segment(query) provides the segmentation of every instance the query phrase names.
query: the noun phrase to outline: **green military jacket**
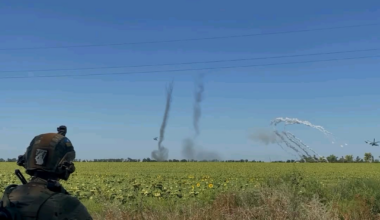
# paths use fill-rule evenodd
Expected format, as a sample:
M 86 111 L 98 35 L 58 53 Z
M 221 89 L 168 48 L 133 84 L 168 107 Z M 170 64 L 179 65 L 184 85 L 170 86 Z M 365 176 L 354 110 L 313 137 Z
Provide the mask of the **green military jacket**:
M 68 194 L 64 189 L 58 192 L 48 189 L 46 180 L 40 178 L 34 177 L 31 181 L 23 185 L 19 185 L 11 190 L 8 195 L 8 202 L 12 204 L 10 210 L 16 214 L 13 215 L 17 216 L 15 220 L 21 219 L 26 220 L 40 220 L 44 219 L 55 220 L 92 220 L 91 216 L 84 205 L 75 197 Z M 3 197 L 3 203 L 6 202 L 4 196 Z M 10 205 L 5 204 L 6 208 Z

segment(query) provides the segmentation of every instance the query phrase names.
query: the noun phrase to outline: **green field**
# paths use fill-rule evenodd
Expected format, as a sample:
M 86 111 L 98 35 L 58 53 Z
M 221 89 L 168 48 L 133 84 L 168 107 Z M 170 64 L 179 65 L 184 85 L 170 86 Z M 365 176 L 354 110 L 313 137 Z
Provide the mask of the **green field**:
M 360 216 L 361 219 L 373 219 L 380 199 L 380 163 L 338 163 L 334 164 L 322 163 L 252 163 L 192 162 L 162 163 L 154 162 L 148 163 L 124 162 L 76 162 L 76 171 L 64 185 L 67 190 L 84 202 L 92 214 L 104 217 L 108 213 L 115 214 L 111 207 L 117 207 L 126 215 L 137 219 L 152 212 L 169 219 L 174 215 L 194 216 L 200 211 L 200 207 L 214 207 L 221 197 L 232 194 L 248 205 L 245 209 L 256 208 L 264 203 L 256 196 L 270 190 L 279 193 L 284 193 L 303 204 L 313 201 L 318 197 L 318 202 L 326 207 L 331 207 L 325 212 L 336 213 L 341 216 L 346 215 L 356 216 L 358 212 L 363 212 L 368 208 L 367 217 Z M 2 162 L 0 166 L 0 187 L 4 189 L 7 185 L 20 182 L 13 173 L 15 169 L 23 170 L 14 163 Z M 370 205 L 359 211 L 355 211 L 354 206 L 364 201 Z M 244 195 L 249 195 L 262 202 L 248 202 Z M 194 211 L 184 210 L 184 207 L 198 207 L 196 213 Z M 197 218 L 192 219 L 203 219 L 206 213 Z M 325 219 L 335 219 L 330 216 Z M 118 219 L 116 218 L 107 217 L 107 219 Z M 236 205 L 241 208 L 245 205 Z M 207 209 L 209 213 L 213 212 Z

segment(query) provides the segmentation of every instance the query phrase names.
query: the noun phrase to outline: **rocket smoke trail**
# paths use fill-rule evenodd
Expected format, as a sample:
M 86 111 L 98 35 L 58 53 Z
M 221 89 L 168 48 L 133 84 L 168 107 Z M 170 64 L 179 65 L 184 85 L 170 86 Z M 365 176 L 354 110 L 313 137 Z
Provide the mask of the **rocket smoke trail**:
M 167 122 L 169 115 L 170 108 L 171 104 L 173 87 L 173 82 L 171 82 L 167 88 L 166 86 L 166 105 L 162 123 L 160 130 L 160 134 L 158 144 L 158 150 L 154 150 L 151 154 L 152 158 L 158 161 L 164 161 L 168 159 L 168 149 L 161 145 L 164 139 L 165 130 Z
M 204 86 L 202 80 L 204 75 L 200 75 L 196 83 L 195 88 L 194 98 L 193 115 L 193 125 L 195 133 L 193 138 L 188 138 L 183 141 L 182 148 L 182 154 L 185 159 L 192 160 L 196 159 L 197 160 L 209 160 L 220 159 L 219 153 L 211 151 L 197 150 L 195 147 L 195 140 L 199 135 L 200 134 L 199 123 L 201 116 L 201 107 L 200 105 L 203 99 Z

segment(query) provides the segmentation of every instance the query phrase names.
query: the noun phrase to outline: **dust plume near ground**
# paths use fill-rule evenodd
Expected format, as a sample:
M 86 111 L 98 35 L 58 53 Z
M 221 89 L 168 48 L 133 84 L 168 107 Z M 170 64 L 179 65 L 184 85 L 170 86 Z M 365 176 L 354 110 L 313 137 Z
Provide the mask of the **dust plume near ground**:
M 213 151 L 209 151 L 201 149 L 201 147 L 197 147 L 195 144 L 194 140 L 190 138 L 188 138 L 183 140 L 182 154 L 185 159 L 190 160 L 196 160 L 201 161 L 205 160 L 209 161 L 212 160 L 219 160 L 222 158 L 221 157 L 217 152 Z

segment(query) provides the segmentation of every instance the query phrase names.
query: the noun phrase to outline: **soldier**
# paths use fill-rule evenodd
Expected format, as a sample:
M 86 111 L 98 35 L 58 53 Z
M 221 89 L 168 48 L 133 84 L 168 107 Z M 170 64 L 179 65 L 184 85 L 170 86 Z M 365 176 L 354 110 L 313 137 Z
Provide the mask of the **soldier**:
M 67 131 L 67 127 L 64 125 L 62 125 L 58 127 L 57 130 L 58 133 L 64 136 L 66 136 Z
M 18 166 L 22 166 L 26 169 L 26 173 L 32 177 L 28 183 L 22 176 L 18 178 L 25 184 L 21 185 L 11 185 L 6 188 L 0 206 L 0 220 L 4 219 L 15 220 L 32 220 L 46 219 L 55 220 L 62 220 L 66 219 L 75 220 L 93 220 L 85 207 L 79 200 L 68 193 L 59 182 L 59 180 L 68 180 L 70 174 L 75 171 L 75 167 L 73 163 L 75 156 L 75 151 L 73 146 L 69 139 L 60 134 L 52 133 L 37 135 L 31 142 L 24 155 L 20 155 L 17 162 Z

